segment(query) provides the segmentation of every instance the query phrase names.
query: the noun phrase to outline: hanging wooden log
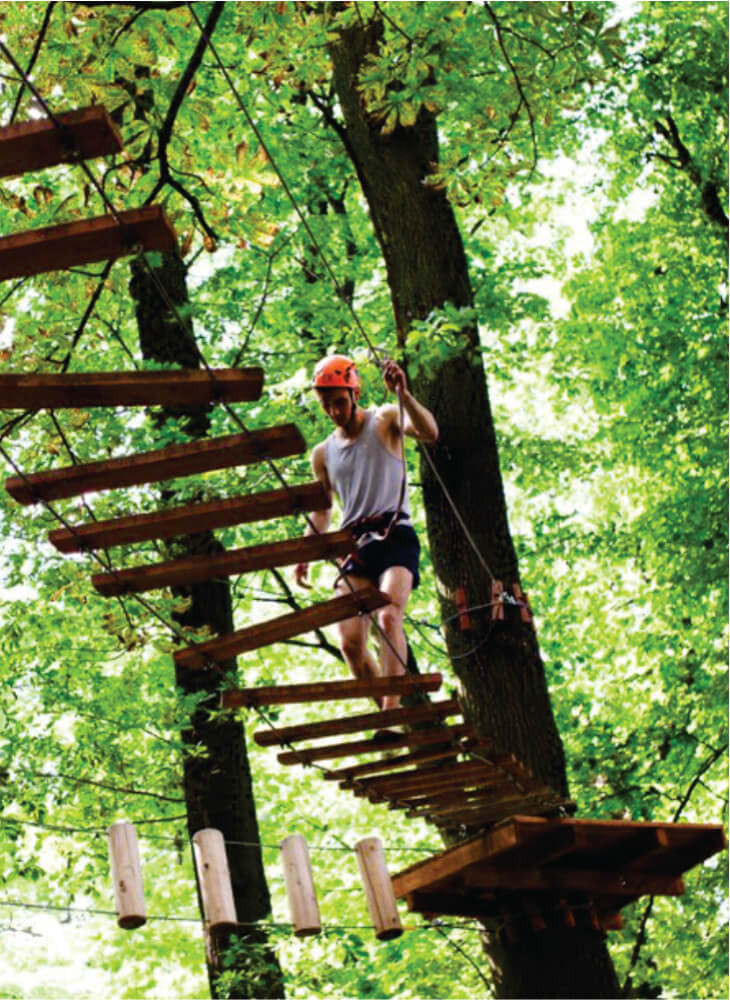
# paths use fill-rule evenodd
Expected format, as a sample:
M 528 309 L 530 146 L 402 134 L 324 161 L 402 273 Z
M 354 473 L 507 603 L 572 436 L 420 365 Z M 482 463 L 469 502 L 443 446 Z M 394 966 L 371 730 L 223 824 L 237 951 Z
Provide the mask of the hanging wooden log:
M 307 764 L 312 762 L 391 750 L 405 747 L 435 745 L 449 745 L 455 740 L 475 736 L 472 727 L 464 723 L 455 726 L 435 725 L 431 728 L 409 732 L 396 737 L 367 739 L 344 743 L 340 741 L 336 743 L 314 748 L 305 748 L 279 753 L 276 760 L 283 765 Z
M 133 929 L 146 923 L 146 911 L 140 858 L 135 828 L 133 824 L 126 822 L 120 822 L 111 826 L 108 831 L 110 861 L 119 927 L 126 929 Z
M 170 371 L 130 371 L 87 373 L 43 374 L 0 374 L 0 409 L 18 409 L 27 410 L 121 406 L 154 406 L 193 407 L 221 401 L 235 402 L 254 401 L 260 398 L 263 385 L 263 368 L 252 367 L 243 369 L 186 370 Z
M 63 270 L 92 263 L 116 259 L 139 250 L 177 252 L 177 240 L 171 224 L 159 206 L 149 206 L 86 220 L 32 230 L 0 238 L 0 280 L 16 279 L 54 270 Z
M 295 935 L 299 937 L 311 936 L 321 932 L 321 920 L 313 880 L 310 858 L 307 843 L 302 835 L 296 834 L 283 839 L 280 846 L 287 896 Z
M 161 588 L 188 585 L 210 579 L 222 578 L 254 571 L 346 555 L 355 548 L 355 541 L 349 529 L 336 532 L 306 536 L 227 551 L 213 555 L 204 554 L 185 557 L 160 563 L 92 575 L 91 582 L 95 589 L 104 596 L 109 597 Z
M 315 739 L 326 736 L 340 735 L 393 725 L 410 725 L 415 723 L 441 719 L 462 713 L 458 698 L 409 708 L 400 708 L 339 719 L 332 719 L 321 722 L 300 724 L 277 729 L 257 731 L 254 735 L 255 741 L 262 746 L 269 746 L 307 739 Z M 389 745 L 386 739 L 385 746 Z
M 377 836 L 361 839 L 355 846 L 355 850 L 365 891 L 369 913 L 378 939 L 389 940 L 400 936 L 403 932 L 390 876 L 387 867 L 382 843 Z
M 238 923 L 226 850 L 223 835 L 219 830 L 207 828 L 199 831 L 192 837 L 195 863 L 205 919 L 209 932 L 227 932 L 235 929 Z
M 54 165 L 118 153 L 123 148 L 120 136 L 115 124 L 102 106 L 97 105 L 67 112 L 56 116 L 60 128 L 47 118 L 13 124 L 0 129 L 0 177 L 9 176 L 40 170 Z
M 64 553 L 107 548 L 120 545 L 197 533 L 238 524 L 265 520 L 301 512 L 327 509 L 332 505 L 321 483 L 315 482 L 226 499 L 190 504 L 143 514 L 87 523 L 50 532 L 48 538 L 58 550 Z
M 418 675 L 405 675 L 394 677 L 371 678 L 363 680 L 351 679 L 337 681 L 265 686 L 252 688 L 224 691 L 221 695 L 221 708 L 235 708 L 277 704 L 305 704 L 322 701 L 375 697 L 390 694 L 406 694 L 415 691 L 433 691 L 438 689 L 442 682 L 442 675 L 437 673 Z
M 174 654 L 175 663 L 180 667 L 191 668 L 203 668 L 213 663 L 224 662 L 241 653 L 279 642 L 335 622 L 373 611 L 390 603 L 390 598 L 371 587 L 366 587 L 305 609 L 291 613 L 179 651 Z
M 200 440 L 143 453 L 9 478 L 5 485 L 11 496 L 23 505 L 73 496 L 87 492 L 139 485 L 229 467 L 258 462 L 267 457 L 282 457 L 306 451 L 306 443 L 295 425 L 288 424 L 247 433 Z

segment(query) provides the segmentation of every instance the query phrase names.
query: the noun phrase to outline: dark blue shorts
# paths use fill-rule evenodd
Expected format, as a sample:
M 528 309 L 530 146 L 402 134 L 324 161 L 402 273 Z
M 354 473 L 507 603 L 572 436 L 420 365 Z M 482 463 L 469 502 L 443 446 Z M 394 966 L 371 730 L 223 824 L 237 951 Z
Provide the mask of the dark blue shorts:
M 394 525 L 386 541 L 373 540 L 360 547 L 355 554 L 348 556 L 341 568 L 341 575 L 356 575 L 368 578 L 377 585 L 380 578 L 387 569 L 398 566 L 404 567 L 411 571 L 413 578 L 412 589 L 417 589 L 420 579 L 418 566 L 420 549 L 418 537 L 414 529 L 409 525 Z

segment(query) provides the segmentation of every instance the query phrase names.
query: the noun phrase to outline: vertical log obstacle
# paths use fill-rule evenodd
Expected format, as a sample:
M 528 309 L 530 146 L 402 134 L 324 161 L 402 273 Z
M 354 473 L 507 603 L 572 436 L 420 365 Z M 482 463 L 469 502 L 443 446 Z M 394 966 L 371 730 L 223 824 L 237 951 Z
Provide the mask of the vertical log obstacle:
M 238 924 L 226 851 L 223 834 L 218 830 L 208 828 L 198 831 L 193 837 L 193 849 L 196 869 L 207 929 L 211 934 L 224 933 L 234 930 Z
M 283 870 L 291 917 L 295 935 L 299 937 L 311 936 L 321 932 L 321 919 L 314 886 L 309 852 L 305 837 L 296 833 L 284 839 L 280 845 Z
M 360 839 L 355 848 L 370 915 L 378 940 L 389 940 L 400 936 L 403 932 L 390 876 L 387 867 L 382 842 L 377 836 Z
M 132 929 L 144 925 L 147 920 L 139 850 L 134 824 L 126 822 L 118 822 L 110 827 L 108 831 L 110 859 L 119 928 Z

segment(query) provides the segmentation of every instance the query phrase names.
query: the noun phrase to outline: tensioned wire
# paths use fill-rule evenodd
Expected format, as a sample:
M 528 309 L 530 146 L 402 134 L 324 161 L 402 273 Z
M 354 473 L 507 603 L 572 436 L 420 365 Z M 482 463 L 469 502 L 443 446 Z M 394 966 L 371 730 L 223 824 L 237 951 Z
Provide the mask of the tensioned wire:
M 4 43 L 0 40 L 0 49 L 19 74 L 54 126 L 65 136 L 65 130 L 37 90 L 25 74 Z M 258 128 L 246 109 L 218 55 L 191 5 L 189 5 L 191 12 L 202 34 L 220 66 L 235 97 L 265 151 L 270 155 Z M 289 197 L 309 235 L 314 242 L 321 257 L 333 281 L 337 285 L 335 276 L 305 217 L 299 208 L 283 176 L 270 156 L 273 168 L 275 168 Z M 156 286 L 160 295 L 174 314 L 183 329 L 187 328 L 175 303 L 170 300 L 169 295 L 143 253 L 138 248 L 138 257 L 143 263 Z M 85 162 L 77 155 L 75 159 L 90 180 L 119 226 L 124 229 L 124 224 L 103 188 Z M 377 621 L 373 620 L 376 628 L 382 638 L 407 672 L 407 665 Z M 491 761 L 472 750 L 465 750 L 460 747 L 468 755 L 490 765 L 503 773 L 508 780 L 515 781 L 514 777 Z M 359 327 L 374 357 L 376 364 L 380 365 L 376 350 L 370 341 L 351 304 L 348 304 Z M 180 633 L 178 626 L 173 626 L 161 616 L 145 601 L 134 595 L 137 600 L 170 628 L 178 637 Z M 265 460 L 285 489 L 291 489 L 273 460 L 265 455 Z M 224 402 L 225 409 L 247 435 L 251 434 L 235 411 Z M 215 377 L 196 343 L 195 350 L 203 366 L 215 384 Z M 32 490 L 32 486 L 0 445 L 0 451 Z M 267 715 L 257 706 L 254 710 L 272 729 L 276 728 Z M 64 525 L 67 529 L 73 531 L 73 527 L 56 513 L 49 503 L 43 502 L 46 506 Z M 94 552 L 94 556 L 102 566 L 116 576 L 116 572 L 111 564 L 111 558 L 107 565 Z M 320 534 L 310 517 L 305 513 L 305 518 L 313 532 Z M 330 770 L 310 760 L 308 763 L 328 774 Z M 437 478 L 441 479 L 425 448 L 422 449 L 431 463 Z M 357 591 L 345 576 L 345 581 L 353 595 Z M 198 644 L 182 639 L 189 648 L 197 648 Z M 222 673 L 220 665 L 211 659 L 210 664 Z M 464 523 L 449 496 L 449 501 L 452 505 L 461 523 Z M 493 575 L 484 561 L 485 569 L 493 580 Z M 474 544 L 464 524 L 464 528 L 473 545 Z M 402 413 L 402 397 L 399 395 Z M 292 752 L 297 753 L 296 749 L 292 747 Z M 119 603 L 124 607 L 122 599 Z M 360 783 L 355 778 L 355 784 Z M 446 493 L 446 486 L 442 484 Z M 477 549 L 477 554 L 481 556 Z M 337 569 L 337 564 L 333 563 Z
M 257 124 L 237 90 L 229 73 L 221 59 L 214 44 L 195 12 L 193 3 L 188 2 L 187 6 L 217 63 L 238 106 L 265 153 L 284 190 L 325 268 L 335 289 L 340 288 L 337 279 L 327 257 L 292 192 L 283 173 L 279 167 Z M 467 526 L 426 448 L 421 441 L 417 441 L 431 468 L 459 524 L 491 582 L 495 579 L 493 574 Z M 378 350 L 372 342 L 351 301 L 347 300 L 346 305 L 378 368 L 383 364 Z
M 2 42 L 0 44 L 4 53 L 24 79 L 28 87 L 40 104 L 46 114 L 53 123 L 56 128 L 63 132 L 63 127 L 31 82 L 27 79 L 7 48 Z M 166 290 L 159 280 L 156 274 L 143 254 L 139 253 L 139 256 L 154 282 L 157 288 L 159 293 L 176 317 L 182 328 L 186 328 L 186 325 L 180 316 L 177 306 L 170 299 Z M 84 162 L 77 157 L 77 161 L 89 178 L 100 195 L 118 224 L 124 229 L 124 225 L 105 192 L 96 179 L 93 173 Z M 504 770 L 493 762 L 489 760 L 473 750 L 466 750 L 456 741 L 452 739 L 451 741 L 456 747 L 469 756 L 492 766 L 497 770 L 502 772 L 507 780 L 514 782 L 519 788 L 519 784 L 509 772 Z M 401 664 L 407 671 L 407 666 L 398 652 L 393 646 L 391 641 L 376 621 L 375 624 L 384 642 L 388 644 L 394 654 L 401 663 Z M 266 461 L 277 477 L 285 489 L 290 489 L 285 479 L 274 462 L 267 456 Z M 215 375 L 211 370 L 196 343 L 195 346 L 196 352 L 211 379 L 215 382 Z M 236 413 L 226 404 L 224 404 L 226 410 L 246 433 L 251 434 Z M 306 220 L 296 204 L 284 179 L 281 178 L 296 208 L 299 215 L 314 240 L 314 237 Z M 260 707 L 256 706 L 255 710 L 261 719 L 272 729 L 276 728 L 266 713 L 263 712 Z M 306 753 L 301 753 L 302 762 L 318 769 L 325 773 L 330 773 L 328 769 L 316 762 L 306 761 Z M 153 612 L 158 619 L 169 626 L 169 623 L 165 623 L 165 619 L 152 609 L 148 603 L 135 595 L 142 605 Z M 358 319 L 358 324 L 374 355 L 378 364 L 376 351 L 368 340 L 367 335 Z M 111 571 L 114 576 L 116 572 L 112 567 L 110 558 L 108 565 L 97 557 L 97 559 L 103 566 Z M 308 515 L 304 515 L 307 521 L 314 532 L 320 533 Z M 355 589 L 349 580 L 345 577 L 345 581 L 351 592 L 354 593 Z M 27 483 L 27 479 L 11 460 L 11 464 Z M 214 660 L 210 663 L 217 669 L 222 672 L 220 667 Z M 327 261 L 327 266 L 330 274 L 335 281 L 334 274 Z M 51 513 L 56 514 L 50 504 L 46 504 Z M 285 743 L 281 745 L 289 745 L 292 751 L 296 754 L 297 750 L 289 744 Z M 179 629 L 175 627 L 171 629 L 179 636 Z M 391 802 L 402 805 L 399 800 L 391 799 Z M 318 245 L 319 252 L 326 262 L 326 259 Z M 399 393 L 399 398 L 402 412 L 402 397 Z M 355 784 L 361 784 L 357 778 L 353 779 Z M 185 639 L 186 646 L 190 647 L 190 641 Z M 250 119 L 253 129 L 256 129 L 255 123 Z M 120 598 L 120 603 L 124 610 L 124 603 Z M 70 526 L 67 522 L 63 522 L 68 529 Z M 8 457 L 3 448 L 3 453 Z M 194 649 L 198 644 L 193 644 Z M 215 53 L 217 60 L 218 58 L 217 53 Z

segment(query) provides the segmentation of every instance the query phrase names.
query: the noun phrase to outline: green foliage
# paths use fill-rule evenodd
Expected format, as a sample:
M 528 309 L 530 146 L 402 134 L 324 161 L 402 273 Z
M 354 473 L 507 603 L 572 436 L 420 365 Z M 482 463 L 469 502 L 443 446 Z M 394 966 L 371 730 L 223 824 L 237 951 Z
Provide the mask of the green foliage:
M 725 249 L 722 234 L 704 209 L 702 184 L 714 183 L 726 208 L 725 10 L 716 4 L 647 3 L 625 27 L 610 23 L 610 5 L 593 3 L 383 4 L 383 43 L 360 78 L 360 97 L 386 134 L 433 113 L 439 119 L 441 160 L 424 181 L 444 186 L 461 214 L 522 571 L 532 602 L 580 815 L 726 822 L 726 318 Z M 106 603 L 89 588 L 94 559 L 60 557 L 44 538 L 56 521 L 42 509 L 20 509 L 4 494 L 0 511 L 0 844 L 2 897 L 45 906 L 111 909 L 103 828 L 121 818 L 139 821 L 150 914 L 172 918 L 127 935 L 108 917 L 69 916 L 70 927 L 89 952 L 84 973 L 50 956 L 46 984 L 24 977 L 38 963 L 37 946 L 23 950 L 32 911 L 9 911 L 3 993 L 11 995 L 88 994 L 200 996 L 206 990 L 193 878 L 183 819 L 180 730 L 194 706 L 175 692 L 170 630 L 133 601 Z M 172 173 L 198 203 L 217 246 L 179 190 L 162 193 L 185 250 L 196 334 L 210 365 L 263 363 L 267 385 L 262 403 L 233 408 L 251 428 L 294 420 L 313 444 L 328 431 L 306 388 L 313 362 L 330 347 L 353 351 L 364 373 L 367 403 L 383 402 L 384 392 L 347 307 L 348 295 L 376 345 L 396 351 L 385 271 L 356 182 L 338 137 L 322 116 L 338 116 L 329 91 L 328 38 L 351 22 L 377 15 L 376 5 L 227 4 L 214 41 L 337 275 L 339 297 L 257 139 L 252 136 L 211 58 L 207 57 L 177 114 L 167 154 Z M 116 112 L 128 154 L 94 166 L 117 209 L 142 204 L 156 185 L 158 132 L 198 35 L 187 9 L 146 10 L 133 20 L 127 5 L 55 4 L 33 79 L 57 110 L 99 101 Z M 486 989 L 474 971 L 433 929 L 410 930 L 399 941 L 377 945 L 369 931 L 353 855 L 312 851 L 326 935 L 298 942 L 284 925 L 272 930 L 291 996 L 478 996 Z M 1 290 L 0 365 L 3 371 L 56 371 L 70 352 L 72 371 L 141 367 L 127 264 L 115 264 L 84 330 L 78 327 L 101 268 L 52 274 Z M 350 845 L 377 827 L 402 868 L 440 845 L 434 832 L 373 806 L 366 812 L 311 770 L 284 769 L 251 741 L 259 720 L 246 718 L 263 844 L 297 830 L 320 846 Z M 646 995 L 689 995 L 701 981 L 712 995 L 726 995 L 725 858 L 694 871 L 682 901 L 656 901 L 633 982 Z M 182 440 L 183 425 L 133 411 L 67 411 L 2 417 L 2 443 L 23 470 L 88 461 Z M 76 169 L 65 167 L 0 182 L 0 231 L 7 233 L 101 213 L 104 207 Z M 240 665 L 242 684 L 341 677 L 341 663 L 313 642 L 249 654 Z M 460 346 L 459 333 L 474 317 L 447 304 L 408 334 L 414 364 L 438 365 Z M 434 582 L 426 553 L 424 582 L 410 606 L 409 636 L 422 669 L 449 669 L 441 647 Z M 257 466 L 175 481 L 170 502 L 263 490 L 277 482 Z M 233 583 L 237 626 L 288 610 L 280 579 L 267 572 Z M 0 31 L 25 65 L 45 12 L 45 4 L 1 3 Z M 157 507 L 157 491 L 144 487 L 95 495 L 87 501 L 98 519 Z M 294 536 L 302 525 L 294 518 L 219 532 L 227 548 Z M 621 977 L 628 971 L 644 905 L 638 902 L 612 945 Z M 575 215 L 590 204 L 592 250 L 570 250 L 565 205 Z M 288 923 L 276 848 L 264 848 L 277 925 Z M 670 116 L 701 180 L 670 162 L 678 153 L 654 124 Z M 576 175 L 567 180 L 534 165 L 535 151 L 573 156 Z M 111 552 L 114 567 L 159 558 L 153 544 Z M 8 121 L 18 82 L 2 78 L 0 121 Z M 326 715 L 299 707 L 270 712 L 282 724 Z M 331 569 L 315 568 L 313 599 L 331 596 Z M 211 434 L 236 431 L 230 412 L 218 407 L 211 417 Z M 448 930 L 481 966 L 475 931 Z M 88 511 L 76 500 L 56 504 L 71 522 L 88 520 Z M 285 463 L 290 483 L 309 477 L 307 458 Z M 157 594 L 150 601 L 167 621 L 175 608 L 171 594 Z M 32 114 L 27 93 L 17 118 Z M 418 490 L 411 498 L 422 526 Z

